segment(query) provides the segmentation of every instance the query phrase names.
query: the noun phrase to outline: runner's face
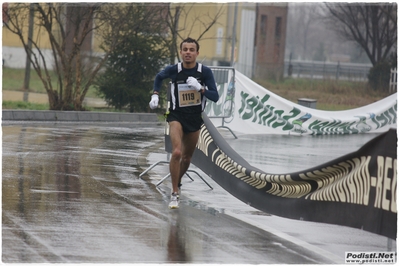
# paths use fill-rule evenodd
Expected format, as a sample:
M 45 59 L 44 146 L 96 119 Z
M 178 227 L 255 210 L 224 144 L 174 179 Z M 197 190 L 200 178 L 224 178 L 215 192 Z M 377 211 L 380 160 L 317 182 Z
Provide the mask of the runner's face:
M 196 59 L 199 53 L 197 50 L 196 44 L 194 43 L 183 43 L 182 45 L 182 49 L 180 50 L 180 54 L 184 63 L 188 64 L 192 64 L 196 62 Z

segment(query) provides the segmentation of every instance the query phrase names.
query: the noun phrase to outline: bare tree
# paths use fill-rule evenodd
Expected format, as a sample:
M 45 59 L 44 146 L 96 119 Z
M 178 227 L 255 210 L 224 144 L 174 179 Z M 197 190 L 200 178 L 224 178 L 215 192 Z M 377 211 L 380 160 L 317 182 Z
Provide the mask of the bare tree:
M 327 19 L 328 25 L 344 39 L 356 42 L 366 53 L 371 62 L 374 66 L 380 62 L 386 61 L 397 44 L 397 3 L 325 3 L 326 7 L 330 15 Z
M 33 5 L 34 11 L 35 34 L 30 38 L 26 36 L 27 29 L 29 25 L 28 16 L 31 4 L 27 3 L 13 3 L 8 6 L 7 14 L 8 20 L 5 26 L 12 32 L 18 35 L 26 52 L 30 57 L 31 64 L 41 80 L 48 95 L 50 110 L 83 110 L 83 101 L 94 78 L 106 61 L 110 53 L 122 39 L 117 37 L 125 24 L 126 20 L 122 11 L 130 8 L 129 5 L 122 6 L 117 4 L 101 3 L 37 3 Z M 94 55 L 90 45 L 97 36 L 109 38 L 107 42 L 103 47 L 104 53 Z M 57 81 L 52 80 L 50 73 L 51 68 L 56 72 Z M 50 46 L 46 48 L 43 42 L 47 38 Z M 49 51 L 53 60 L 49 60 L 47 55 Z
M 223 4 L 216 6 L 216 4 L 212 4 L 217 8 L 214 14 L 212 14 L 208 11 L 209 12 L 196 12 L 194 6 L 199 4 L 185 4 L 174 4 L 173 7 L 170 3 L 168 10 L 168 14 L 166 22 L 170 31 L 171 37 L 165 40 L 170 48 L 170 63 L 173 64 L 176 58 L 179 60 L 179 45 L 182 40 L 189 36 L 194 38 L 198 41 L 204 38 L 205 34 L 214 26 L 218 24 L 218 20 L 223 14 Z M 179 27 L 180 21 L 184 22 L 180 24 L 185 26 Z M 188 36 L 182 36 L 183 32 Z M 195 36 L 191 35 L 195 34 Z
M 311 51 L 315 49 L 320 44 L 316 42 L 317 37 L 320 32 L 317 28 L 318 24 L 318 20 L 320 16 L 320 5 L 316 3 L 290 3 L 289 8 L 289 19 L 291 20 L 288 25 L 287 42 L 291 49 L 291 51 L 294 51 L 295 47 L 300 47 L 301 51 L 296 52 L 301 56 L 302 59 L 307 59 L 311 57 Z

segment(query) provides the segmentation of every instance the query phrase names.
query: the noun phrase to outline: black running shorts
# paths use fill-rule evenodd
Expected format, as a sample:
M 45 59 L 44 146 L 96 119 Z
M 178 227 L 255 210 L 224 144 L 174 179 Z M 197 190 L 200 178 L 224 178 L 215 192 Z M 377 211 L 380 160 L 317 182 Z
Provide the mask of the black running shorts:
M 193 132 L 200 130 L 201 127 L 203 123 L 202 114 L 200 113 L 194 113 L 194 114 L 178 112 L 176 111 L 171 111 L 167 116 L 167 122 L 175 121 L 179 121 L 182 126 L 183 130 L 184 133 L 188 133 Z

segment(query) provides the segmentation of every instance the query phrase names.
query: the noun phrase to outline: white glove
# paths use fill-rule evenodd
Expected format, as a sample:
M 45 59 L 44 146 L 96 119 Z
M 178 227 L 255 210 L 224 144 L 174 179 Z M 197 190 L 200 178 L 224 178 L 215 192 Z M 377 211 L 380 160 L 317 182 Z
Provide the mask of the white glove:
M 159 100 L 158 94 L 153 94 L 151 97 L 151 101 L 149 103 L 150 108 L 153 109 L 157 108 Z
M 186 82 L 190 87 L 194 88 L 198 91 L 200 91 L 202 89 L 202 85 L 198 82 L 196 78 L 192 77 L 189 77 Z

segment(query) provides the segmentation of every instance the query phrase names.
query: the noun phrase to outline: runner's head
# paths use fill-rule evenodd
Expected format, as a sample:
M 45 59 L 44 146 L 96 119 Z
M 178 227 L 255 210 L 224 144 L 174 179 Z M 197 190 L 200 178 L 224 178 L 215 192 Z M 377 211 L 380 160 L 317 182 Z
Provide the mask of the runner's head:
M 183 62 L 183 66 L 186 68 L 191 68 L 195 67 L 196 63 L 196 59 L 199 54 L 198 49 L 199 51 L 199 45 L 197 41 L 191 38 L 184 39 L 180 46 L 180 54 Z
M 180 46 L 180 50 L 184 49 L 183 48 L 183 43 L 194 43 L 196 46 L 196 51 L 199 52 L 200 47 L 198 42 L 194 39 L 189 37 L 187 38 L 181 42 Z

